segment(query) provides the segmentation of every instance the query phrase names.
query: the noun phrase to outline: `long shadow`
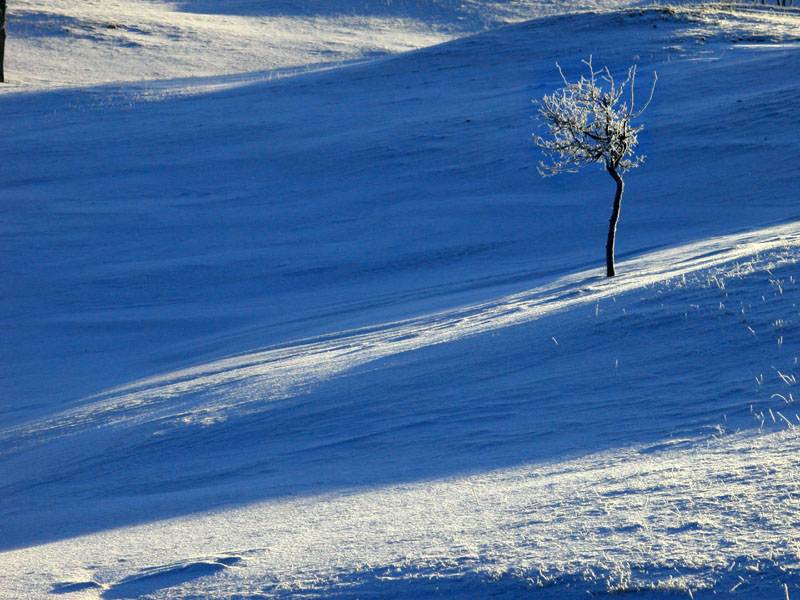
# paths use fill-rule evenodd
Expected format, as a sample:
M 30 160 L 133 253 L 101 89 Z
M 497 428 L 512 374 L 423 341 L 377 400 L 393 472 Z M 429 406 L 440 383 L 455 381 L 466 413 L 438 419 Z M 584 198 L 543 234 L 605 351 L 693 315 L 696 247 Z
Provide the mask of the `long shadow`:
M 583 249 L 608 216 L 584 213 L 583 199 L 564 198 L 563 184 L 542 184 L 531 202 L 532 160 L 527 154 L 532 83 L 544 79 L 538 47 L 548 28 L 528 26 L 423 52 L 383 65 L 246 90 L 255 115 L 242 120 L 218 118 L 241 110 L 242 99 L 223 93 L 136 110 L 108 110 L 95 122 L 85 110 L 74 110 L 65 120 L 44 111 L 23 130 L 9 127 L 22 156 L 31 147 L 37 160 L 21 161 L 0 187 L 10 215 L 31 226 L 2 241 L 12 300 L 39 318 L 7 322 L 27 328 L 2 350 L 9 381 L 36 339 L 35 372 L 58 389 L 80 379 L 106 382 L 173 364 L 203 364 L 214 352 L 233 353 L 271 341 L 296 339 L 304 324 L 314 334 L 342 330 L 351 309 L 369 323 L 452 300 L 449 283 L 580 264 L 598 252 Z M 693 286 L 640 300 L 637 293 L 558 317 L 381 359 L 282 395 L 270 389 L 210 389 L 203 398 L 175 397 L 161 415 L 143 422 L 123 422 L 19 450 L 14 439 L 4 448 L 0 468 L 1 550 L 260 500 L 431 479 L 495 469 L 630 444 L 656 443 L 671 436 L 701 436 L 727 420 L 728 427 L 750 426 L 750 405 L 765 406 L 775 388 L 754 389 L 754 380 L 798 353 L 790 332 L 775 344 L 774 288 L 762 279 L 742 280 L 732 309 L 733 288 Z M 664 156 L 652 190 L 626 213 L 632 246 L 655 245 L 728 228 L 763 210 L 761 220 L 796 210 L 791 179 L 798 171 L 761 161 L 762 169 L 781 168 L 780 177 L 763 176 L 761 205 L 732 188 L 747 181 L 730 171 L 726 185 L 693 184 L 692 176 L 707 177 L 708 151 L 676 123 L 655 135 L 673 159 L 697 163 L 676 192 L 673 167 Z M 212 339 L 255 320 L 262 338 L 171 357 L 171 337 L 193 347 L 200 329 Z M 225 401 L 232 393 L 248 412 L 190 415 L 191 402 Z M 668 232 L 654 202 L 673 203 L 690 224 Z M 146 227 L 160 227 L 173 261 L 151 248 Z M 712 102 L 706 120 L 733 129 L 741 115 L 718 114 Z M 586 21 L 600 31 L 620 20 L 613 14 Z M 174 164 L 197 143 L 202 150 L 195 162 Z M 259 185 L 240 197 L 236 184 L 256 178 Z M 781 302 L 798 302 L 796 287 L 785 286 Z M 79 255 L 86 261 L 60 270 L 60 259 Z M 297 240 L 270 239 L 273 231 L 297 232 Z M 125 267 L 134 256 L 136 269 L 104 270 L 116 260 Z M 725 211 L 710 210 L 700 198 L 724 202 Z M 228 243 L 241 252 L 214 262 Z M 76 330 L 95 311 L 107 318 Z M 348 217 L 363 228 L 342 236 Z M 585 43 L 576 36 L 569 51 L 584 53 Z M 83 236 L 90 221 L 103 236 Z M 311 223 L 319 228 L 319 238 L 306 239 Z M 331 318 L 313 321 L 321 304 Z M 565 209 L 576 215 L 556 226 Z M 736 351 L 720 352 L 721 339 Z M 420 195 L 430 203 L 407 204 Z M 664 26 L 655 31 L 661 49 Z M 486 145 L 503 158 L 487 157 Z M 50 219 L 54 229 L 36 229 Z

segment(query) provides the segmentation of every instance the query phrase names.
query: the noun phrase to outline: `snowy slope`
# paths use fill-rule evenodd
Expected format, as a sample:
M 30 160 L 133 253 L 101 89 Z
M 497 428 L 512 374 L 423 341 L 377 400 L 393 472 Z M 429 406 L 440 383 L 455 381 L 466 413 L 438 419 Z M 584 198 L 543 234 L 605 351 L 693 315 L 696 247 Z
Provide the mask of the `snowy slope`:
M 796 147 L 800 20 L 790 13 L 650 9 L 547 17 L 390 58 L 249 84 L 227 77 L 39 91 L 12 90 L 0 97 L 12 171 L 2 174 L 3 260 L 0 462 L 0 597 L 271 597 L 303 593 L 313 597 L 465 597 L 484 594 L 566 596 L 631 590 L 778 597 L 785 582 L 798 594 L 795 381 L 798 352 L 798 231 Z M 660 83 L 641 138 L 649 161 L 629 176 L 618 245 L 621 276 L 608 282 L 600 270 L 611 183 L 600 169 L 544 182 L 535 171 L 530 101 L 558 84 L 555 59 L 573 76 L 588 53 L 618 71 L 638 61 L 642 80 L 657 69 Z M 244 19 L 264 19 L 243 1 L 229 10 Z
M 533 111 L 529 101 L 556 84 L 555 57 L 571 70 L 613 30 L 624 40 L 639 31 L 635 40 L 607 52 L 606 63 L 626 64 L 641 54 L 643 71 L 658 67 L 662 80 L 643 143 L 649 166 L 630 176 L 619 246 L 620 256 L 668 244 L 794 219 L 793 98 L 796 52 L 765 43 L 755 52 L 726 43 L 746 33 L 725 22 L 721 40 L 710 35 L 716 25 L 687 23 L 653 12 L 640 19 L 626 15 L 568 17 L 531 24 L 365 66 L 181 99 L 134 88 L 100 88 L 3 97 L 15 167 L 1 193 L 14 228 L 4 240 L 12 260 L 4 310 L 13 315 L 2 364 L 16 410 L 45 398 L 65 401 L 181 365 L 303 337 L 393 319 L 526 288 L 536 280 L 599 264 L 613 182 L 599 171 L 543 182 L 534 169 L 538 156 L 529 140 Z M 763 87 L 731 94 L 729 81 L 736 76 L 746 83 L 764 79 Z M 766 23 L 780 37 L 779 24 Z
M 8 52 L 6 56 L 6 76 L 12 89 L 33 89 L 127 81 L 147 81 L 179 78 L 228 75 L 236 81 L 258 80 L 411 50 L 509 23 L 541 16 L 591 9 L 611 8 L 633 4 L 637 0 L 571 0 L 566 3 L 555 0 L 267 0 L 83 0 L 19 0 L 10 5 Z

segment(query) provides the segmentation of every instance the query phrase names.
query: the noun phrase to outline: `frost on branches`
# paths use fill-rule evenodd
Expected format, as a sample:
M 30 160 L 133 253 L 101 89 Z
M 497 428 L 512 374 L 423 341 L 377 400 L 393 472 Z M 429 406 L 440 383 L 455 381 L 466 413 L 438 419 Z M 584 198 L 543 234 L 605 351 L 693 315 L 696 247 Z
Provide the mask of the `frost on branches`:
M 574 172 L 588 164 L 602 162 L 617 186 L 607 242 L 607 276 L 614 276 L 614 242 L 624 186 L 622 174 L 642 163 L 644 156 L 635 156 L 637 137 L 643 126 L 633 126 L 632 121 L 641 115 L 652 99 L 657 78 L 655 72 L 649 99 L 639 110 L 635 110 L 635 88 L 636 66 L 630 67 L 624 81 L 617 83 L 608 68 L 594 70 L 591 59 L 583 62 L 589 69 L 588 77 L 582 76 L 577 82 L 569 83 L 558 64 L 557 65 L 565 86 L 535 102 L 539 109 L 538 117 L 547 131 L 546 137 L 533 136 L 534 142 L 551 156 L 551 164 L 540 163 L 539 171 L 544 177 L 564 172 Z

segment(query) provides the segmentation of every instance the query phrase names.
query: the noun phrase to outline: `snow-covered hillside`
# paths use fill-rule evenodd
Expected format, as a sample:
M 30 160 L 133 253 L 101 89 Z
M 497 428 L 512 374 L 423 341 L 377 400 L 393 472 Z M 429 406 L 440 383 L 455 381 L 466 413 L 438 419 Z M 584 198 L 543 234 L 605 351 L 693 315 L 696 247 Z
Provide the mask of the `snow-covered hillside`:
M 243 598 L 574 597 L 625 591 L 643 597 L 800 597 L 796 396 L 800 310 L 797 141 L 800 58 L 800 15 L 792 11 L 652 7 L 590 12 L 581 4 L 446 2 L 347 3 L 169 2 L 59 3 L 21 3 L 8 48 L 9 85 L 0 98 L 8 167 L 0 176 L 3 337 L 0 376 L 0 598 Z M 600 168 L 544 181 L 537 173 L 532 100 L 559 85 L 556 61 L 574 78 L 587 56 L 619 73 L 638 63 L 640 87 L 657 71 L 659 82 L 640 137 L 648 162 L 628 176 L 618 240 L 619 278 L 603 279 L 604 236 L 614 184 Z M 347 27 L 348 41 L 326 55 L 335 27 Z M 54 59 L 66 43 L 76 77 Z M 133 44 L 133 23 L 152 37 Z M 289 23 L 281 38 L 260 39 Z M 199 48 L 220 54 L 209 63 Z
M 510 23 L 537 17 L 589 9 L 610 8 L 633 4 L 635 0 L 482 0 L 100 0 L 76 2 L 69 0 L 18 0 L 10 5 L 9 34 L 6 75 L 13 88 L 32 88 L 229 75 L 232 81 L 262 80 L 407 51 Z

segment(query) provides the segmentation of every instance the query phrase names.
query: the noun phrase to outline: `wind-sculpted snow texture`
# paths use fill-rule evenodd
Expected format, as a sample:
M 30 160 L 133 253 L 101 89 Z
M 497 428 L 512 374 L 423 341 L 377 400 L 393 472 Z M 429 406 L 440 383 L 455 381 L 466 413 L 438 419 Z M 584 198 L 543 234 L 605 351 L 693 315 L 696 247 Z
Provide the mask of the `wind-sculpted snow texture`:
M 511 23 L 542 16 L 635 4 L 637 0 L 369 0 L 89 0 L 78 3 L 68 0 L 19 0 L 14 3 L 9 19 L 9 51 L 6 56 L 8 75 L 12 88 L 30 89 L 130 81 L 180 79 L 175 85 L 184 92 L 187 86 L 186 77 L 227 76 L 234 82 L 270 79 L 408 51 Z M 214 88 L 224 86 L 227 82 L 216 78 L 206 83 Z M 197 80 L 188 84 L 197 91 Z
M 800 185 L 796 146 L 800 21 L 793 11 L 654 8 L 550 16 L 499 28 L 499 24 L 555 11 L 548 3 L 404 2 L 357 6 L 344 3 L 168 2 L 59 3 L 20 3 L 16 36 L 33 53 L 9 65 L 13 83 L 0 97 L 9 169 L 2 172 L 0 419 L 0 598 L 583 598 L 625 593 L 635 598 L 800 598 L 798 440 Z M 600 168 L 556 180 L 538 178 L 532 100 L 559 86 L 556 59 L 570 79 L 588 55 L 622 73 L 634 62 L 641 77 L 658 70 L 659 83 L 640 142 L 648 161 L 631 174 L 618 240 L 618 278 L 606 280 L 602 268 L 610 183 Z M 89 70 L 91 57 L 116 47 L 122 74 L 111 78 L 105 61 L 79 81 L 106 85 L 69 88 L 66 70 L 56 78 L 41 31 L 47 22 L 66 27 L 74 64 Z M 332 23 L 349 31 L 353 65 L 300 74 L 283 70 L 316 62 Z M 233 47 L 280 21 L 321 27 L 304 39 L 297 28 L 236 67 Z M 232 34 L 218 67 L 205 67 L 192 49 L 222 40 Z M 396 53 L 487 28 L 492 31 L 391 57 Z M 367 62 L 375 36 L 382 36 L 381 57 Z M 142 48 L 123 45 L 139 23 Z M 102 30 L 108 9 L 125 18 Z M 282 47 L 285 62 L 269 63 L 267 54 Z M 133 59 L 154 58 L 137 77 Z

